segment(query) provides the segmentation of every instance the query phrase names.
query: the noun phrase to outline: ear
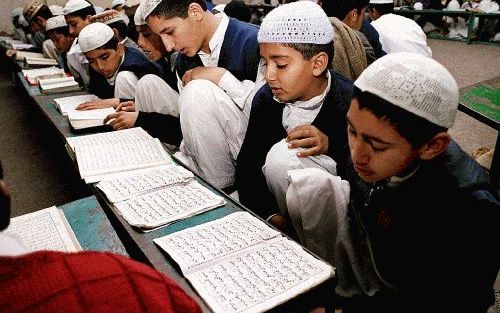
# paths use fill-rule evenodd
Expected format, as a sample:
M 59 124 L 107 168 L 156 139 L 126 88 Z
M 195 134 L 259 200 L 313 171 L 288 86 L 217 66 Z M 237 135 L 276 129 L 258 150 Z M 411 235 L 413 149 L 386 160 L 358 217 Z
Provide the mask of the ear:
M 39 16 L 37 16 L 36 19 L 36 23 L 41 26 L 45 27 L 46 21 L 45 19 Z
M 203 19 L 203 15 L 204 11 L 199 4 L 192 2 L 188 7 L 188 17 L 191 17 L 198 21 L 200 21 Z
M 114 33 L 115 38 L 120 39 L 119 33 L 117 29 L 116 28 L 112 28 L 112 29 Z
M 313 56 L 311 60 L 313 68 L 313 75 L 317 77 L 321 75 L 328 67 L 329 63 L 329 59 L 328 55 L 324 52 L 321 52 L 314 56 Z
M 86 23 L 91 23 L 91 18 L 92 16 L 91 15 L 87 15 L 84 19 L 84 21 L 88 22 Z
M 432 137 L 425 145 L 420 148 L 419 155 L 420 159 L 425 160 L 431 160 L 439 155 L 444 152 L 451 140 L 450 135 L 446 132 L 441 132 Z
M 120 42 L 120 44 L 119 42 L 116 50 L 116 52 L 117 52 L 119 56 L 123 56 L 125 53 L 125 51 L 124 44 Z

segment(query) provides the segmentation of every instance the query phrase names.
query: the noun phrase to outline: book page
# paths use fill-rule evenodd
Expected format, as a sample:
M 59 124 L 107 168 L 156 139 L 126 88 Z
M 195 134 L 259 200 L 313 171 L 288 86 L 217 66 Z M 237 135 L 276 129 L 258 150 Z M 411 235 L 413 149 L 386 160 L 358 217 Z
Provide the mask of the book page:
M 52 66 L 53 67 L 45 67 L 43 68 L 22 70 L 23 75 L 27 78 L 34 78 L 42 76 L 47 76 L 51 75 L 60 74 L 65 76 L 64 70 L 60 69 L 56 67 Z
M 101 180 L 96 186 L 103 191 L 110 202 L 115 203 L 130 199 L 143 193 L 155 190 L 162 187 L 185 183 L 194 178 L 194 174 L 180 166 L 174 165 L 169 165 L 146 170 L 140 173 L 129 176 L 108 180 Z
M 85 179 L 89 177 L 110 173 L 157 166 L 171 164 L 172 160 L 166 152 L 158 139 L 144 140 L 136 142 L 114 142 L 110 144 L 84 145 L 80 145 L 76 147 L 75 152 L 77 162 L 81 177 Z
M 20 216 L 11 218 L 10 224 L 6 231 L 18 235 L 26 246 L 32 251 L 45 250 L 53 250 L 67 252 L 73 252 L 82 250 L 73 232 L 65 218 L 63 212 L 54 206 L 49 208 Z
M 76 110 L 71 110 L 67 112 L 69 121 L 73 120 L 98 120 L 102 121 L 110 114 L 114 113 L 115 111 L 112 107 L 110 108 L 106 108 L 90 110 L 82 110 L 84 111 Z
M 292 298 L 309 290 L 330 278 L 334 273 L 333 267 L 322 261 L 317 259 L 307 252 L 298 244 L 288 239 L 281 237 L 260 244 L 251 249 L 221 261 L 213 266 L 207 267 L 186 276 L 196 290 L 214 312 L 218 313 L 227 312 L 237 312 L 254 313 L 266 311 Z
M 34 47 L 34 45 L 30 44 L 26 44 L 21 41 L 20 43 L 14 43 L 14 41 L 11 41 L 11 45 L 12 49 L 17 50 L 25 50 L 30 49 Z
M 201 213 L 225 204 L 225 200 L 200 184 L 195 181 L 191 181 L 185 185 L 172 186 L 115 204 L 117 210 L 130 225 L 143 228 L 154 228 L 188 217 Z
M 27 57 L 26 58 L 25 56 L 25 61 L 27 65 L 58 65 L 58 64 L 57 60 L 48 58 Z
M 68 145 L 74 150 L 76 146 L 86 146 L 103 145 L 107 145 L 112 144 L 118 142 L 124 142 L 132 143 L 141 141 L 146 140 L 152 140 L 153 138 L 146 131 L 139 127 L 136 127 L 128 129 L 104 133 L 74 137 L 67 138 Z
M 41 91 L 42 90 L 49 90 L 66 87 L 75 86 L 75 87 L 80 85 L 75 81 L 73 77 L 65 77 L 63 78 L 58 78 L 40 79 L 39 82 Z
M 182 272 L 186 275 L 204 266 L 215 260 L 279 236 L 281 237 L 281 234 L 247 212 L 236 212 L 222 218 L 177 232 L 154 240 L 157 244 L 171 256 L 181 268 Z
M 85 94 L 87 95 L 82 95 L 66 97 L 54 99 L 54 101 L 56 104 L 59 110 L 61 111 L 62 115 L 67 115 L 67 111 L 73 110 L 79 105 L 85 102 L 97 100 L 99 100 L 99 99 L 96 95 L 90 94 Z

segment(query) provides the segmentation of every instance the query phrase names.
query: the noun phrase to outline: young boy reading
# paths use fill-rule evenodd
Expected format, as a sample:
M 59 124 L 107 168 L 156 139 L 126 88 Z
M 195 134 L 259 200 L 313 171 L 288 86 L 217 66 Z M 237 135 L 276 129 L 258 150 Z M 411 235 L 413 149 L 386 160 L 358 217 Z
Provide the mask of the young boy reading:
M 253 100 L 247 132 L 237 160 L 236 181 L 240 201 L 249 208 L 265 218 L 280 212 L 272 217 L 271 222 L 280 227 L 282 216 L 287 216 L 285 194 L 287 188 L 286 175 L 287 170 L 298 167 L 320 166 L 333 174 L 342 172 L 342 167 L 348 154 L 345 117 L 352 93 L 352 82 L 329 68 L 333 54 L 333 29 L 328 18 L 319 5 L 308 1 L 300 1 L 280 6 L 269 13 L 262 23 L 258 36 L 261 54 L 265 65 L 265 78 L 267 82 L 256 94 Z M 289 149 L 286 139 L 293 140 L 298 149 Z M 322 137 L 316 137 L 318 130 L 327 135 Z M 312 153 L 319 154 L 314 157 L 309 157 Z
M 500 204 L 483 169 L 453 141 L 447 131 L 454 123 L 459 96 L 457 84 L 448 71 L 433 59 L 415 53 L 396 53 L 384 56 L 369 66 L 355 82 L 355 91 L 348 113 L 348 139 L 352 160 L 353 175 L 349 177 L 350 189 L 339 178 L 317 169 L 296 170 L 289 173 L 291 184 L 287 193 L 287 202 L 292 222 L 302 243 L 330 261 L 337 269 L 338 284 L 335 292 L 344 299 L 343 312 L 485 312 L 494 301 L 492 287 L 500 266 L 497 241 L 500 216 Z M 314 214 L 315 220 L 304 225 L 302 218 Z
M 69 29 L 65 20 L 64 16 L 61 15 L 48 19 L 45 27 L 46 29 L 46 35 L 51 39 L 59 53 L 58 63 L 66 72 L 70 72 L 69 71 L 66 54 L 70 49 L 74 40 L 69 34 Z

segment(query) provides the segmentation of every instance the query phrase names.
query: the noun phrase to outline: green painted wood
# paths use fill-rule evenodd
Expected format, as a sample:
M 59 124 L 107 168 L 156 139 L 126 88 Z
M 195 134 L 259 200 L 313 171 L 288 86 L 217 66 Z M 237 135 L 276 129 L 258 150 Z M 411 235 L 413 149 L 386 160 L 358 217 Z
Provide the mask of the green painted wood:
M 480 85 L 472 88 L 460 94 L 460 103 L 481 114 L 498 123 L 500 122 L 500 88 L 491 87 L 486 85 Z

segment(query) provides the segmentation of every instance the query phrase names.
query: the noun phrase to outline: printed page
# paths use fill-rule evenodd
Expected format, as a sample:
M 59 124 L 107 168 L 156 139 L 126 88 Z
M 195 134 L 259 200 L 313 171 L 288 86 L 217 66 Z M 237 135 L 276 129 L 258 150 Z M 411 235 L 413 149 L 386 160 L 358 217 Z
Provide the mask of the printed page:
M 103 191 L 110 202 L 115 203 L 130 199 L 146 192 L 149 192 L 163 187 L 185 183 L 194 178 L 194 174 L 180 166 L 174 165 L 168 165 L 147 170 L 137 174 L 110 180 L 101 180 L 96 186 Z
M 237 212 L 217 220 L 183 230 L 154 240 L 154 241 L 174 259 L 185 275 L 214 263 L 213 261 L 276 237 L 281 237 L 281 234 L 247 212 Z
M 204 268 L 186 276 L 197 291 L 213 311 L 217 313 L 228 312 L 237 312 L 254 313 L 266 311 L 292 298 L 309 290 L 330 278 L 334 273 L 334 269 L 326 263 L 315 258 L 296 243 L 283 237 L 262 243 L 243 253 L 227 258 L 212 266 Z
M 119 142 L 124 142 L 133 143 L 145 140 L 150 140 L 155 139 L 140 127 L 133 128 L 122 130 L 104 133 L 74 137 L 67 138 L 68 145 L 74 150 L 76 146 L 83 146 L 106 145 L 111 144 Z
M 207 211 L 225 204 L 225 200 L 200 184 L 194 180 L 185 185 L 172 186 L 115 204 L 117 210 L 130 225 L 142 228 L 154 228 Z
M 112 108 L 104 108 L 102 109 L 86 110 L 82 111 L 76 110 L 72 110 L 68 111 L 68 118 L 70 121 L 73 120 L 98 120 L 102 121 L 110 114 L 114 113 L 116 111 Z
M 39 82 L 41 90 L 49 90 L 66 87 L 74 86 L 78 86 L 78 84 L 74 79 L 73 77 L 65 77 L 63 78 L 55 78 L 43 79 L 39 80 Z
M 89 95 L 82 95 L 66 97 L 54 99 L 54 101 L 64 117 L 66 115 L 68 111 L 73 110 L 79 105 L 85 102 L 97 100 L 99 100 L 98 96 L 91 94 L 87 94 Z
M 56 67 L 52 66 L 53 67 L 47 67 L 43 68 L 33 69 L 22 70 L 23 76 L 24 76 L 28 78 L 34 78 L 42 76 L 46 76 L 50 75 L 59 74 L 65 75 L 64 70 L 60 69 Z
M 76 147 L 75 152 L 77 162 L 81 177 L 88 182 L 87 178 L 95 176 L 124 171 L 158 166 L 171 164 L 172 160 L 163 147 L 157 138 L 152 140 L 144 140 L 136 142 L 115 142 L 110 144 L 80 145 Z
M 62 211 L 54 206 L 49 208 L 12 218 L 9 226 L 6 231 L 18 235 L 26 246 L 32 251 L 45 250 L 53 250 L 67 252 L 73 252 L 82 250 L 77 240 Z

